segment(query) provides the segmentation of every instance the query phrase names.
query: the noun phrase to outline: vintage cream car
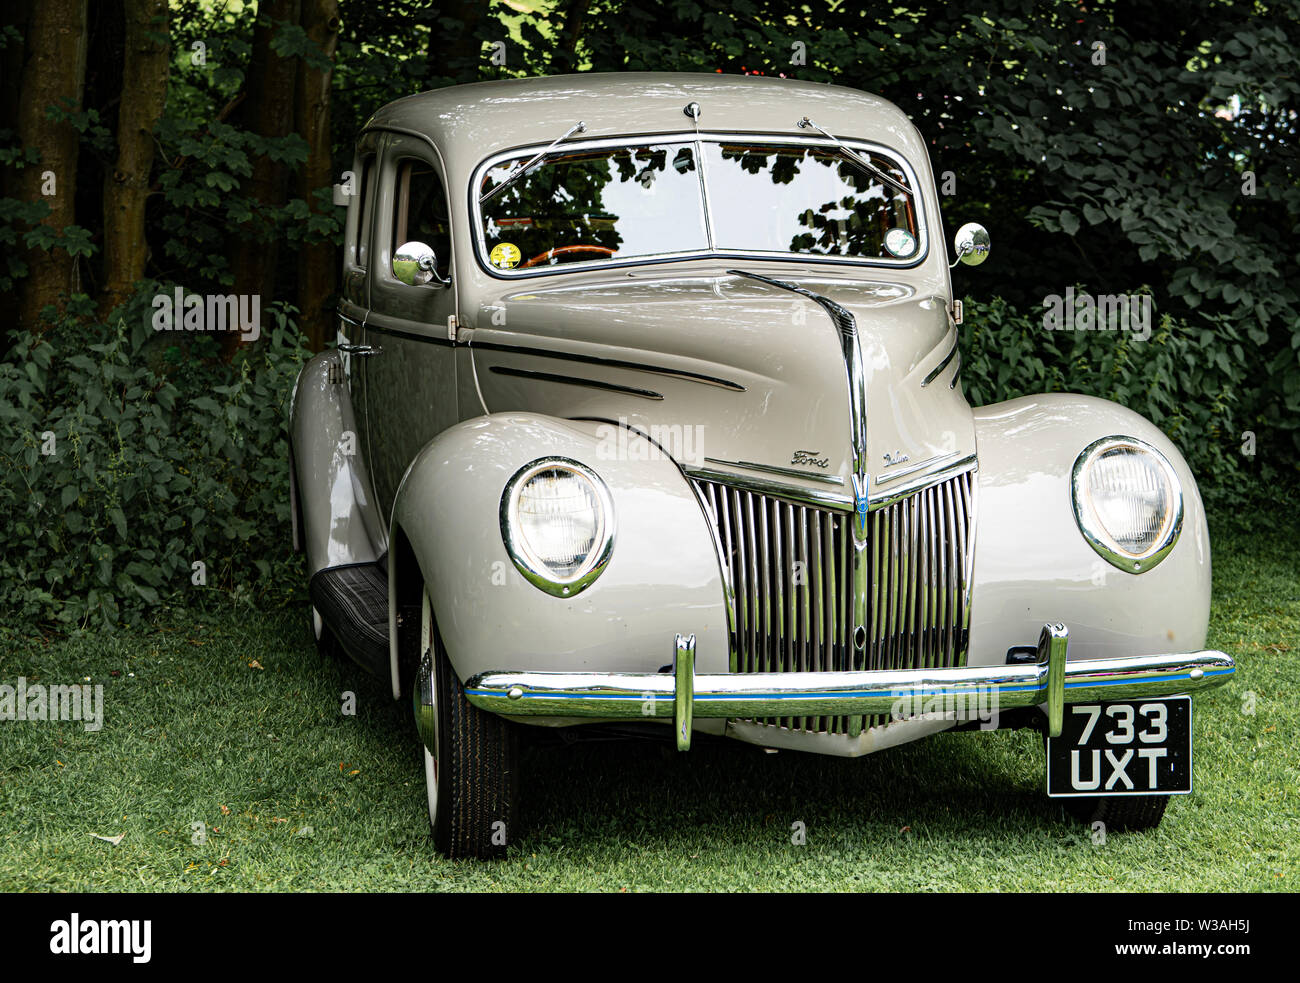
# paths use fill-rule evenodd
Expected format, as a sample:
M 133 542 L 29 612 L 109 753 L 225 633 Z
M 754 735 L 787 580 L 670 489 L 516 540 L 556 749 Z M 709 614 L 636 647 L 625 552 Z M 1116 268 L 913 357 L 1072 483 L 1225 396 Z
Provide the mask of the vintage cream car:
M 1210 595 L 1210 545 L 1197 486 L 1180 452 L 1152 423 L 1115 403 L 1056 393 L 972 409 L 960 389 L 960 321 L 950 266 L 984 261 L 990 237 L 979 225 L 959 229 L 950 265 L 926 143 L 900 110 L 880 98 L 839 87 L 753 77 L 622 73 L 504 81 L 453 87 L 397 100 L 365 124 L 351 169 L 338 345 L 304 367 L 291 410 L 295 541 L 306 552 L 316 638 L 384 676 L 414 703 L 436 847 L 451 855 L 493 855 L 514 840 L 519 736 L 538 726 L 657 732 L 684 750 L 701 734 L 832 755 L 858 756 L 955 727 L 1040 726 L 1048 733 L 1047 786 L 1081 815 L 1131 829 L 1158 823 L 1169 795 L 1191 790 L 1190 698 L 1234 673 L 1232 658 L 1204 648 Z

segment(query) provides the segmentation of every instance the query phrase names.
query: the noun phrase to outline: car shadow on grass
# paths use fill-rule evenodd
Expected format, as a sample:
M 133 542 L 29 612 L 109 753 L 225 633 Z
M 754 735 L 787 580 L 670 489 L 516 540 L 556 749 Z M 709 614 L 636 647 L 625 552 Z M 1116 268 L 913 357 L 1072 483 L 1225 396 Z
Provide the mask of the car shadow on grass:
M 853 760 L 784 750 L 774 755 L 751 745 L 725 740 L 698 742 L 689 753 L 676 752 L 668 740 L 534 745 L 527 747 L 523 762 L 524 841 L 575 840 L 589 827 L 622 829 L 644 845 L 678 849 L 684 836 L 734 844 L 797 835 L 796 823 L 840 839 L 872 841 L 908 833 L 962 839 L 1004 834 L 1009 829 L 1060 833 L 1063 817 L 1041 790 L 1041 746 L 1034 734 L 943 734 Z
M 886 855 L 900 843 L 943 842 L 945 849 L 982 849 L 981 844 L 996 840 L 1014 857 L 1018 836 L 1029 853 L 1046 841 L 1071 842 L 1083 833 L 1043 791 L 1043 747 L 1037 731 L 944 733 L 859 758 L 842 758 L 785 750 L 775 753 L 731 739 L 697 739 L 690 752 L 677 752 L 665 726 L 662 739 L 560 741 L 553 732 L 521 726 L 521 826 L 509 852 L 513 859 L 560 851 L 602 868 L 630 855 L 672 857 L 724 850 L 730 857 L 757 857 L 790 846 L 801 824 L 810 844 Z M 398 848 L 430 853 L 418 742 L 406 703 L 393 703 L 384 683 L 343 662 L 325 673 L 352 687 L 366 704 L 381 711 L 364 715 L 352 737 L 359 755 L 376 759 L 398 753 L 401 791 L 391 786 L 378 794 L 411 820 Z

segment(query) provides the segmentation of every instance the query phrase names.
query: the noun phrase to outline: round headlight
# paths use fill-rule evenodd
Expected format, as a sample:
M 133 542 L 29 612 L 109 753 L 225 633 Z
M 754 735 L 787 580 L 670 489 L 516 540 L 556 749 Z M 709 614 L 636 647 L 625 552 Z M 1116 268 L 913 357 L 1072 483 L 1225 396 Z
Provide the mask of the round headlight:
M 1170 462 L 1154 447 L 1133 437 L 1111 436 L 1093 442 L 1078 456 L 1073 469 L 1072 487 L 1075 518 L 1084 537 L 1100 555 L 1121 569 L 1135 573 L 1151 569 L 1170 552 L 1181 530 L 1183 507 L 1181 488 Z
M 559 596 L 573 596 L 589 586 L 604 570 L 612 553 L 614 522 L 612 500 L 606 485 L 594 472 L 578 462 L 564 458 L 545 458 L 533 462 L 518 471 L 505 486 L 500 509 L 501 532 L 510 557 L 525 578 L 544 591 Z

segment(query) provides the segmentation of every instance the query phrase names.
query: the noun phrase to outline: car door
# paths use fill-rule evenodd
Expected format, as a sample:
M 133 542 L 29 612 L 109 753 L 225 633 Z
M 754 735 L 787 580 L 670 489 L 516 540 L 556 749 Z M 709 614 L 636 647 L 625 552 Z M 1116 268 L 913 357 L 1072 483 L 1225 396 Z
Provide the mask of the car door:
M 457 312 L 456 287 L 439 281 L 449 281 L 452 269 L 450 211 L 446 182 L 439 155 L 425 139 L 388 132 L 380 152 L 373 236 L 370 248 L 370 308 L 362 329 L 362 362 L 366 455 L 380 506 L 387 520 L 399 482 L 413 457 L 429 440 L 457 421 L 455 362 L 447 321 Z M 435 250 L 437 278 L 429 284 L 405 284 L 393 274 L 393 257 L 399 246 L 412 241 L 424 242 Z

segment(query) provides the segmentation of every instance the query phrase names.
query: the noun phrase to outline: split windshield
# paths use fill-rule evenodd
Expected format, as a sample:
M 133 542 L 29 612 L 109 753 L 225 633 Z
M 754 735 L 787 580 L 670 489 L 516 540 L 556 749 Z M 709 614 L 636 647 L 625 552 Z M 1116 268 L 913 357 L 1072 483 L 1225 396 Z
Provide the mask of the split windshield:
M 573 150 L 554 154 L 479 206 L 485 262 L 503 271 L 709 253 L 802 255 L 846 259 L 906 261 L 917 257 L 920 245 L 913 198 L 885 184 L 828 145 L 693 141 Z M 489 167 L 477 192 L 488 193 L 531 158 L 525 153 Z M 878 168 L 910 188 L 909 177 L 893 158 L 858 148 Z

